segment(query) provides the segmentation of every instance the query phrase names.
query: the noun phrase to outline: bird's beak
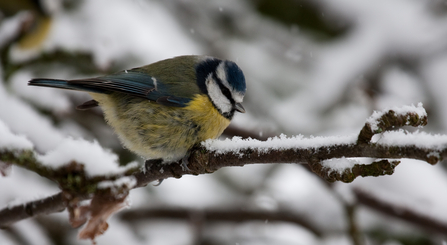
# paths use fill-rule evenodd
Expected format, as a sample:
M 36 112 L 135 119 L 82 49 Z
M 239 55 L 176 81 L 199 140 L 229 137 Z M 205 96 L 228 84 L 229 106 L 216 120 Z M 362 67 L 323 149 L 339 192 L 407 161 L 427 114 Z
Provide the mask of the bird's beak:
M 241 113 L 245 113 L 245 110 L 241 103 L 236 103 L 235 106 L 235 110 L 236 110 Z

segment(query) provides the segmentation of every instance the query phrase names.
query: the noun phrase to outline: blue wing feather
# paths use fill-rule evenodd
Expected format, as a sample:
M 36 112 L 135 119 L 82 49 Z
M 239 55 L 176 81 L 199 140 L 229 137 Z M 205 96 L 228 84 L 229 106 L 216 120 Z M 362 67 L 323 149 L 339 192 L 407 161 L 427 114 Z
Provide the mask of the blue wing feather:
M 98 78 L 100 81 L 94 86 L 101 86 L 109 90 L 119 92 L 128 93 L 136 96 L 145 98 L 156 102 L 164 105 L 171 106 L 184 107 L 191 99 L 189 98 L 177 97 L 170 94 L 165 84 L 153 77 L 145 73 L 132 71 L 125 71 L 119 73 L 106 76 Z
M 29 81 L 28 85 L 36 86 L 49 87 L 65 89 L 72 90 L 77 90 L 89 92 L 100 93 L 106 93 L 106 91 L 99 89 L 83 87 L 75 84 L 69 84 L 67 80 L 50 79 L 42 78 L 37 78 L 30 81 Z
M 42 79 L 34 79 L 29 82 L 29 85 L 53 87 L 67 89 L 84 91 L 98 93 L 106 93 L 119 92 L 129 94 L 133 96 L 144 98 L 166 106 L 185 107 L 191 100 L 191 98 L 176 96 L 170 93 L 169 88 L 172 84 L 168 85 L 144 72 L 130 70 L 95 78 L 72 80 Z
M 44 86 L 53 87 L 99 93 L 103 93 L 120 92 L 147 99 L 168 106 L 185 107 L 190 100 L 190 98 L 178 97 L 169 93 L 167 85 L 153 77 L 143 72 L 135 71 L 130 70 L 95 78 L 74 80 L 37 79 L 30 80 L 29 85 Z

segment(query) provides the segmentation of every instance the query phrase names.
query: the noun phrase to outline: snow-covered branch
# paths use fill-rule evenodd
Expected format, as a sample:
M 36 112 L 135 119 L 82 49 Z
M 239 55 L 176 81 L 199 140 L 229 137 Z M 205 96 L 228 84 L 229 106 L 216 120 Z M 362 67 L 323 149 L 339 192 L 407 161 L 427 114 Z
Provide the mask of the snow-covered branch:
M 368 120 L 359 135 L 336 137 L 316 137 L 306 138 L 302 136 L 288 137 L 283 135 L 263 141 L 235 137 L 227 140 L 209 140 L 192 150 L 189 159 L 188 169 L 183 169 L 180 162 L 167 165 L 153 160 L 147 161 L 144 167 L 136 167 L 112 174 L 94 175 L 88 172 L 89 167 L 82 163 L 74 161 L 56 168 L 48 167 L 32 150 L 0 149 L 0 161 L 26 168 L 58 183 L 63 193 L 33 203 L 48 204 L 49 208 L 43 208 L 33 205 L 18 206 L 1 210 L 0 228 L 6 226 L 15 221 L 36 215 L 60 211 L 62 204 L 70 209 L 72 225 L 86 222 L 85 215 L 76 216 L 75 214 L 89 213 L 107 217 L 121 208 L 130 189 L 145 186 L 151 182 L 172 177 L 178 178 L 187 174 L 199 175 L 213 172 L 223 167 L 240 166 L 259 163 L 291 163 L 308 164 L 311 170 L 324 179 L 331 182 L 336 181 L 351 182 L 357 177 L 388 175 L 392 174 L 399 161 L 391 159 L 409 158 L 425 161 L 431 164 L 437 163 L 447 155 L 447 135 L 433 135 L 417 131 L 412 133 L 401 130 L 388 131 L 396 127 L 406 126 L 421 127 L 427 123 L 427 115 L 421 105 L 416 106 L 407 106 L 374 113 Z M 79 205 L 80 201 L 92 198 L 96 201 L 86 208 Z M 110 204 L 109 211 L 101 213 L 98 208 Z M 93 238 L 102 232 L 92 231 L 85 237 Z M 92 227 L 104 229 L 107 225 L 93 223 Z

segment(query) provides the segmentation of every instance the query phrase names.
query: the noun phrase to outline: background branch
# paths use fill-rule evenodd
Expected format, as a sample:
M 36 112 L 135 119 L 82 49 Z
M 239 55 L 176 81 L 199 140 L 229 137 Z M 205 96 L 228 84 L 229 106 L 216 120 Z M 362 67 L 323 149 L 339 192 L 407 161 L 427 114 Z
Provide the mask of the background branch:
M 408 222 L 428 231 L 437 233 L 442 234 L 447 234 L 447 224 L 440 221 L 417 212 L 409 208 L 394 204 L 381 199 L 362 190 L 358 188 L 355 188 L 354 191 L 355 196 L 358 203 L 366 206 L 376 211 Z
M 288 211 L 283 211 L 249 210 L 234 209 L 218 210 L 214 209 L 198 210 L 183 208 L 148 208 L 144 209 L 127 210 L 120 213 L 120 218 L 130 223 L 138 221 L 161 218 L 164 219 L 178 219 L 185 220 L 199 217 L 204 222 L 244 222 L 257 220 L 262 221 L 275 222 L 273 221 L 289 222 L 305 228 L 317 236 L 321 236 L 323 233 L 308 221 L 299 215 L 295 215 Z

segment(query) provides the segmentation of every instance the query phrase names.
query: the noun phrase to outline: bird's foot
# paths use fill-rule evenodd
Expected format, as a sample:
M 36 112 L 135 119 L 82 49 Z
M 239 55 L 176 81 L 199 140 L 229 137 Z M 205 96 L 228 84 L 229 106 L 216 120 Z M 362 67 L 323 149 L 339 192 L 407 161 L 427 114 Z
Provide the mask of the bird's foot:
M 188 162 L 189 154 L 185 155 L 182 159 L 182 161 L 181 166 L 183 171 L 186 171 L 191 172 L 191 170 L 189 169 L 187 165 L 188 165 L 189 161 Z
M 163 162 L 163 159 L 149 159 L 145 161 L 145 167 L 147 171 L 150 171 L 152 166 L 156 166 L 159 165 L 161 166 Z M 160 183 L 162 183 L 164 179 L 158 179 L 158 183 L 153 185 L 154 186 L 158 186 L 162 184 Z
M 158 183 L 153 185 L 154 186 L 160 186 L 164 180 L 165 179 L 158 179 Z
M 159 158 L 161 159 L 149 159 L 145 161 L 145 167 L 147 171 L 150 171 L 152 166 L 161 165 L 162 165 L 163 161 L 163 159 Z

